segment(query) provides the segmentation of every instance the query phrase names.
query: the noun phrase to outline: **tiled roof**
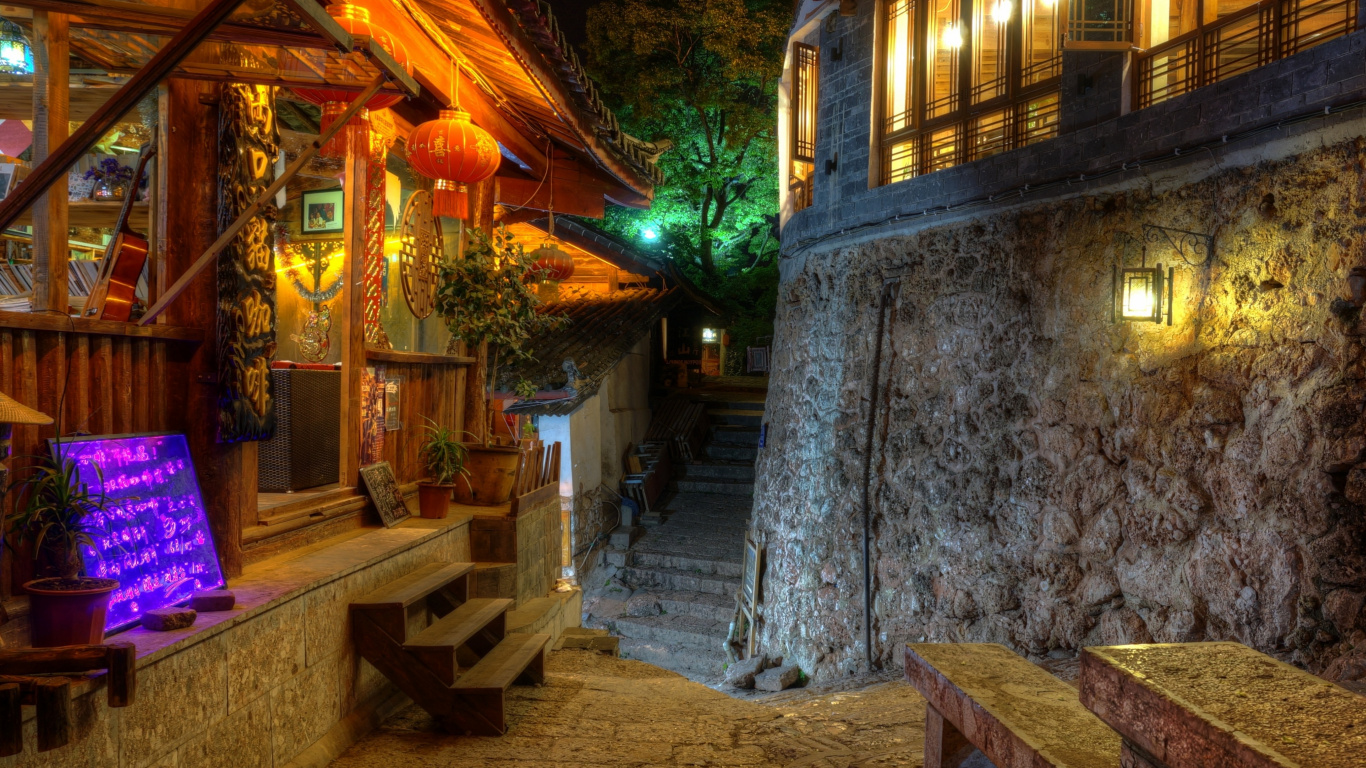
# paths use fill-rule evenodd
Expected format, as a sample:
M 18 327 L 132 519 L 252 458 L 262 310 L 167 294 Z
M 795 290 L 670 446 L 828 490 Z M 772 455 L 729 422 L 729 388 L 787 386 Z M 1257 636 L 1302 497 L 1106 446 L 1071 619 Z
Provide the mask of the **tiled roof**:
M 567 321 L 558 328 L 530 339 L 529 347 L 535 361 L 521 361 L 502 367 L 500 374 L 501 389 L 512 390 L 512 384 L 523 378 L 530 380 L 542 390 L 559 390 L 575 384 L 567 381 L 563 366 L 565 360 L 572 360 L 577 367 L 581 378 L 575 387 L 575 395 L 566 399 L 533 401 L 517 404 L 514 411 L 555 415 L 567 414 L 598 390 L 601 382 L 617 363 L 642 338 L 648 335 L 653 324 L 685 297 L 680 288 L 645 288 L 607 293 L 579 294 L 544 306 L 541 311 L 566 317 Z

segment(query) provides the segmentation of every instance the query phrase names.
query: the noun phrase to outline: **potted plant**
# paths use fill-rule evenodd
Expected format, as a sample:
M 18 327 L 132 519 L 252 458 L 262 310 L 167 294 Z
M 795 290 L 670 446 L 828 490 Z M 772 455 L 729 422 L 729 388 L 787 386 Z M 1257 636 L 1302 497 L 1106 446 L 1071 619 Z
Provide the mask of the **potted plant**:
M 454 430 L 437 424 L 429 418 L 426 428 L 426 438 L 420 450 L 420 454 L 430 476 L 430 481 L 419 483 L 419 504 L 421 517 L 431 519 L 444 519 L 447 515 L 452 492 L 456 487 L 455 478 L 469 475 L 464 466 L 468 453 L 466 447 L 458 438 L 458 433 Z
M 91 195 L 92 199 L 100 201 L 122 201 L 127 193 L 127 187 L 133 176 L 133 169 L 120 163 L 114 157 L 107 157 L 99 161 L 97 166 L 86 171 L 84 179 L 92 181 L 93 185 Z
M 43 647 L 103 643 L 106 614 L 112 591 L 120 585 L 115 579 L 86 577 L 82 547 L 94 551 L 95 543 L 92 534 L 100 531 L 109 502 L 103 491 L 93 492 L 81 478 L 80 469 L 74 460 L 64 457 L 59 443 L 50 457 L 40 457 L 27 478 L 16 487 L 28 490 L 25 502 L 5 520 L 18 545 L 30 545 L 33 549 L 36 579 L 23 585 L 30 596 L 30 625 L 32 646 Z M 99 487 L 103 488 L 103 478 L 97 471 Z
M 493 363 L 482 369 L 482 358 L 469 380 L 482 383 L 484 393 L 491 393 L 500 357 L 532 358 L 524 343 L 535 333 L 555 328 L 564 318 L 543 314 L 535 286 L 542 271 L 537 269 L 534 261 L 501 225 L 490 237 L 474 229 L 463 257 L 441 266 L 436 308 L 454 337 L 474 349 L 487 342 Z M 455 494 L 460 503 L 487 505 L 506 503 L 510 497 L 520 453 L 518 447 L 490 445 L 490 430 L 485 427 L 477 445 L 468 445 L 466 482 L 458 483 Z

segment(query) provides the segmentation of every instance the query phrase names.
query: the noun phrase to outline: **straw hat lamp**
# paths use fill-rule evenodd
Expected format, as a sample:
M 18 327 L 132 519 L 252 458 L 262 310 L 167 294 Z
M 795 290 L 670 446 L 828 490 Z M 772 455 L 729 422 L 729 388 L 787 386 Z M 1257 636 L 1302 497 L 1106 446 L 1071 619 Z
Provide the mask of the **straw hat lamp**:
M 21 425 L 44 426 L 52 424 L 54 419 L 46 414 L 22 404 L 0 391 L 0 461 L 7 459 L 10 454 L 10 444 L 13 425 Z

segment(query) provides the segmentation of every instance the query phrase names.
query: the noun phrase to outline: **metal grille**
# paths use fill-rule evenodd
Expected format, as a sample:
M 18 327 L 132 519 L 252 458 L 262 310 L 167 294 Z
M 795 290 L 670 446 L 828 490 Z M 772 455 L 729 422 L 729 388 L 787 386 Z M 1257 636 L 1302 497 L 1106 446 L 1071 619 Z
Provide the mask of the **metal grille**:
M 270 372 L 275 390 L 277 427 L 275 437 L 260 443 L 258 490 L 262 492 L 288 492 L 337 482 L 340 475 L 340 432 L 337 415 L 340 411 L 341 371 L 275 369 Z
M 793 156 L 795 160 L 815 163 L 815 154 L 819 60 L 818 48 L 802 43 L 795 43 L 793 48 L 794 58 L 792 99 L 793 147 Z
M 1060 101 L 1059 92 L 1052 92 L 1021 103 L 1018 108 L 1017 122 L 1019 127 L 1018 134 L 1018 146 L 1024 146 L 1055 137 L 1059 131 Z
M 970 160 L 982 159 L 1006 151 L 1011 146 L 1011 110 L 1002 110 L 974 118 L 969 125 L 970 144 L 969 148 Z
M 890 133 L 914 126 L 914 72 L 915 52 L 918 47 L 915 43 L 915 3 L 910 0 L 893 0 L 887 4 L 886 30 L 888 45 L 886 52 L 887 72 L 884 132 Z
M 1350 33 L 1357 28 L 1358 0 L 1265 0 L 1259 3 L 1156 46 L 1138 57 L 1137 102 L 1140 108 L 1151 106 L 1186 92 L 1233 77 L 1276 60 Z
M 931 132 L 928 137 L 926 164 L 926 171 L 931 172 L 945 169 L 959 164 L 961 147 L 961 131 L 959 126 L 955 125 L 950 127 Z
M 1131 40 L 1133 12 L 1131 0 L 1074 0 L 1068 3 L 1068 39 L 1075 43 L 1098 45 L 1121 45 Z
M 906 180 L 919 175 L 919 141 L 914 137 L 908 140 L 893 144 L 883 151 L 884 163 L 883 175 L 884 183 L 890 183 Z

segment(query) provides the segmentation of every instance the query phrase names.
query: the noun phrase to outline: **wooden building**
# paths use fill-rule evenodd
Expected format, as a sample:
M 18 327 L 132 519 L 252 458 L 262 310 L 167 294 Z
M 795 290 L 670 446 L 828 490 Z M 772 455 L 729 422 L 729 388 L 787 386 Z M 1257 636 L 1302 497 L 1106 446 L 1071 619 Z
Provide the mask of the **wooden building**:
M 14 455 L 35 455 L 54 436 L 171 432 L 185 434 L 223 573 L 240 596 L 231 617 L 201 616 L 196 628 L 159 636 L 132 629 L 155 696 L 157 671 L 196 651 L 230 617 L 224 637 L 289 611 L 332 605 L 321 662 L 310 649 L 291 670 L 259 671 L 261 690 L 284 690 L 320 662 L 344 670 L 326 685 L 335 695 L 302 736 L 265 740 L 266 764 L 284 765 L 356 711 L 379 712 L 396 694 L 351 647 L 344 600 L 433 561 L 492 560 L 498 568 L 470 575 L 471 593 L 508 594 L 536 632 L 578 619 L 561 595 L 553 616 L 542 603 L 559 573 L 559 515 L 463 507 L 445 521 L 416 520 L 384 530 L 360 479 L 361 466 L 387 461 L 405 497 L 425 474 L 417 455 L 425 421 L 483 436 L 487 404 L 482 382 L 487 352 L 453 340 L 437 313 L 421 318 L 428 258 L 456 260 L 474 232 L 556 211 L 601 218 L 607 205 L 648 207 L 660 173 L 638 142 L 622 132 L 548 12 L 537 2 L 490 0 L 368 0 L 325 8 L 312 0 L 161 0 L 137 4 L 107 0 L 20 0 L 0 12 L 30 45 L 31 58 L 0 77 L 0 119 L 32 125 L 33 144 L 0 167 L 0 225 L 8 257 L 0 269 L 0 391 L 57 418 L 57 425 L 15 428 Z M 497 142 L 496 174 L 468 188 L 466 217 L 423 217 L 421 198 L 442 190 L 409 164 L 413 128 L 456 104 Z M 142 765 L 183 748 L 188 728 L 218 739 L 217 720 L 155 702 L 139 716 L 157 735 L 136 743 L 105 735 L 84 744 L 91 765 Z M 120 228 L 147 236 L 148 251 L 130 320 L 95 319 L 86 312 L 109 243 Z M 0 631 L 8 644 L 23 644 L 29 562 L 7 557 L 0 586 L 9 620 Z M 136 166 L 140 150 L 151 158 L 144 189 L 124 187 L 133 200 L 93 199 L 85 170 Z M 350 101 L 366 94 L 372 107 L 318 151 L 319 138 Z M 431 235 L 433 218 L 440 224 L 439 246 L 415 254 L 417 234 Z M 74 739 L 115 730 L 100 711 Z

